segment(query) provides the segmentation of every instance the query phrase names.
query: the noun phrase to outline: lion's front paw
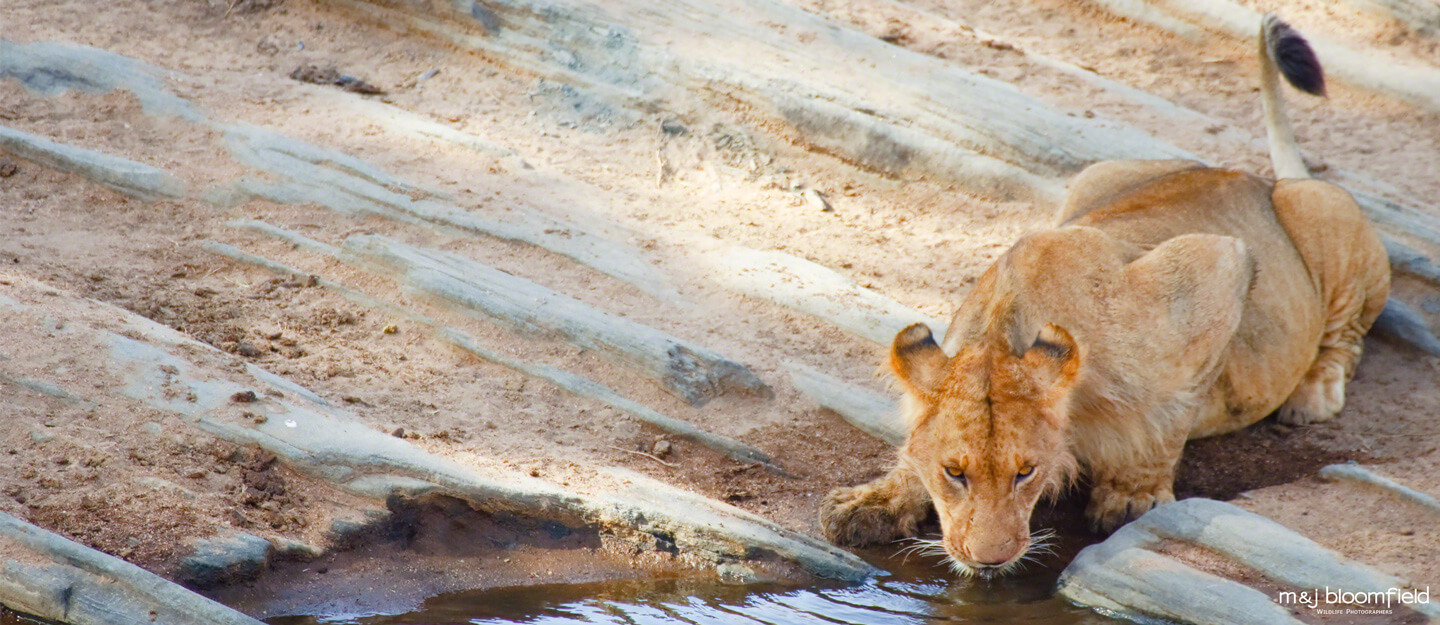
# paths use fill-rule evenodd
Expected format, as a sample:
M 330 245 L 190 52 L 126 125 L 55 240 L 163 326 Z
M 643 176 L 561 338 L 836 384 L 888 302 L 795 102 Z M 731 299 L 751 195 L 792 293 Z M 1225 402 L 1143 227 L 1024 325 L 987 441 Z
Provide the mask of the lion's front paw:
M 1154 507 L 1175 501 L 1172 489 L 1168 483 L 1162 486 L 1153 484 L 1142 486 L 1113 482 L 1101 482 L 1094 487 L 1086 512 L 1086 517 L 1093 531 L 1109 533 L 1146 513 Z
M 1276 417 L 1279 422 L 1290 425 L 1305 425 L 1327 421 L 1333 418 L 1344 407 L 1346 376 L 1344 370 L 1338 363 L 1327 363 L 1309 372 L 1278 411 Z
M 916 534 L 920 522 L 924 520 L 929 510 L 928 500 L 915 501 L 915 494 L 903 488 L 897 489 L 883 479 L 855 487 L 836 489 L 829 493 L 820 507 L 819 522 L 823 535 L 833 543 L 846 546 L 861 546 L 885 543 Z

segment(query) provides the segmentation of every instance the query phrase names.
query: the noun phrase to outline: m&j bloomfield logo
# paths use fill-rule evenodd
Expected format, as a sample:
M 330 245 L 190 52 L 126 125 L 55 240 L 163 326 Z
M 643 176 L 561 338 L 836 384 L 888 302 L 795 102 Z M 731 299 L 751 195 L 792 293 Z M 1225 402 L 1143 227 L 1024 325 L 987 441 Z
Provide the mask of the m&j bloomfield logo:
M 1423 589 L 1390 588 L 1384 591 L 1362 592 L 1327 588 L 1322 589 L 1291 591 L 1279 591 L 1276 596 L 1276 603 L 1280 605 L 1305 606 L 1319 614 L 1393 614 L 1396 605 L 1410 606 L 1430 603 L 1430 590 L 1428 586 Z

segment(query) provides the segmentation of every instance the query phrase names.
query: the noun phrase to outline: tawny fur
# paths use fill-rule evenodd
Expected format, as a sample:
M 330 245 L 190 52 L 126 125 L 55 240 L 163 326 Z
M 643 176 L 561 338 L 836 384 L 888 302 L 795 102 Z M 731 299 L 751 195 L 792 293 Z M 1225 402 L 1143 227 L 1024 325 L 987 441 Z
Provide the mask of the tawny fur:
M 1186 161 L 1097 163 L 1077 176 L 1052 228 L 1025 236 L 984 274 L 961 304 L 940 346 L 921 325 L 898 334 L 889 361 L 906 394 L 906 422 L 911 431 L 895 468 L 879 481 L 831 492 L 819 511 L 823 533 L 842 545 L 874 544 L 913 535 L 932 508 L 939 517 L 944 539 L 922 548 L 943 550 L 959 572 L 1006 571 L 1035 547 L 1029 524 L 1034 504 L 1086 473 L 1092 486 L 1086 515 L 1097 528 L 1110 530 L 1173 498 L 1173 473 L 1186 440 L 1234 431 L 1275 412 L 1287 423 L 1311 423 L 1332 418 L 1344 404 L 1344 388 L 1360 355 L 1362 338 L 1382 309 L 1389 290 L 1389 265 L 1382 243 L 1347 192 L 1302 174 L 1278 182 Z M 1275 108 L 1267 120 L 1278 171 L 1293 171 L 1300 158 L 1282 113 Z M 1273 63 L 1263 56 L 1266 106 L 1276 105 Z M 1281 32 L 1292 47 L 1298 36 L 1267 18 L 1261 40 Z

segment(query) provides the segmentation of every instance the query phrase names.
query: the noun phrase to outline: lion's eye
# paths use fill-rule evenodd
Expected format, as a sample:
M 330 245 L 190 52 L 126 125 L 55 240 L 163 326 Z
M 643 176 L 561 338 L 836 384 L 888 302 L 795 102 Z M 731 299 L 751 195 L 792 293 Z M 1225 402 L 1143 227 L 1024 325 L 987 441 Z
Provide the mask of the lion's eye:
M 1015 479 L 1016 483 L 1023 481 L 1032 475 L 1034 471 L 1034 465 L 1023 467 L 1017 474 Z
M 966 477 L 963 469 L 952 467 L 946 467 L 945 471 L 948 476 L 962 484 L 966 484 Z

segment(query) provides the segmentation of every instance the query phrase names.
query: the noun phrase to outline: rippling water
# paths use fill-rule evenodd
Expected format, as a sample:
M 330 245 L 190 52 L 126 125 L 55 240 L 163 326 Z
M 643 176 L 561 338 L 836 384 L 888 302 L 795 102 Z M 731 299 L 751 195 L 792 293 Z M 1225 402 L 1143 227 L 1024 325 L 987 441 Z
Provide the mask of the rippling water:
M 673 625 L 895 625 L 941 623 L 977 623 L 1057 625 L 1112 625 L 1117 622 L 1053 597 L 1052 589 L 1061 565 L 999 580 L 956 580 L 938 566 L 886 558 L 875 562 L 896 574 L 859 586 L 820 585 L 803 588 L 772 585 L 729 585 L 707 580 L 631 580 L 596 583 L 542 585 L 457 593 L 432 598 L 418 611 L 403 615 L 337 618 L 275 619 L 272 624 L 347 623 L 366 625 L 431 625 L 445 623 L 567 625 L 572 624 Z

